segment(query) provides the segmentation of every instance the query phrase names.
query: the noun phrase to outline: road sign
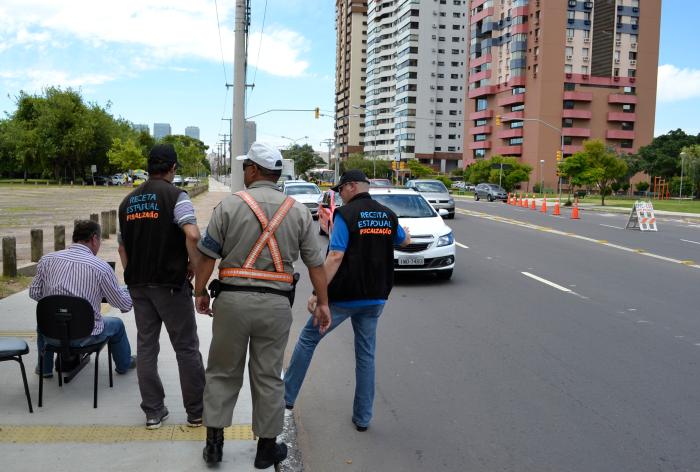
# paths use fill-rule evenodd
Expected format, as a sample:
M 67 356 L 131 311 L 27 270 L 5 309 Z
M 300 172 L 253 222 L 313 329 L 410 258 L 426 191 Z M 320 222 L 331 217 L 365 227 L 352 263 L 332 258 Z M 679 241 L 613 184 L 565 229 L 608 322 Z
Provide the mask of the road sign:
M 93 164 L 92 166 L 91 164 L 91 173 L 95 174 L 97 170 L 97 166 Z
M 627 229 L 634 229 L 642 231 L 658 231 L 652 203 L 643 201 L 636 201 L 631 211 L 626 228 Z

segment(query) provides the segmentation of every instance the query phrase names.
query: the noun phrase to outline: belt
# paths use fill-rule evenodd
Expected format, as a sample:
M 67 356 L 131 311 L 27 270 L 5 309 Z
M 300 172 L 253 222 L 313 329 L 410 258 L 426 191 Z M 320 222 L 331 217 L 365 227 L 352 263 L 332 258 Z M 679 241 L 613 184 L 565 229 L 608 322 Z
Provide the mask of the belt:
M 296 283 L 299 278 L 299 274 L 295 273 L 293 277 L 295 279 L 291 290 L 281 290 L 267 287 L 247 286 L 242 286 L 225 284 L 216 279 L 211 282 L 208 287 L 211 292 L 211 297 L 216 298 L 220 293 L 225 291 L 230 292 L 241 292 L 264 293 L 274 294 L 288 298 L 290 302 L 290 306 L 293 305 L 295 294 Z

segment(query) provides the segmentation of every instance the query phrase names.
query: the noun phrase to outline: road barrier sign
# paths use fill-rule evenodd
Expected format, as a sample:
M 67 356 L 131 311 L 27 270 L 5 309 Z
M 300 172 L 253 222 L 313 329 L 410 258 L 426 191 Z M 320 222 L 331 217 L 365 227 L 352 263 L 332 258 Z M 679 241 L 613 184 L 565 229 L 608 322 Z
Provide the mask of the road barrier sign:
M 641 201 L 636 201 L 629 217 L 626 229 L 634 229 L 642 231 L 658 231 L 653 206 L 651 202 Z

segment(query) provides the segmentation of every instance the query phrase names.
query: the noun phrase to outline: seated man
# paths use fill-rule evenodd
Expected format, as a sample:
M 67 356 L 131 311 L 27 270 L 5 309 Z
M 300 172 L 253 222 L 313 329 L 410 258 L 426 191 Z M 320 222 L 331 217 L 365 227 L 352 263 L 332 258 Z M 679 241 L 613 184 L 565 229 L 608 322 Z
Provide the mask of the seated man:
M 30 297 L 37 301 L 44 297 L 52 295 L 63 295 L 79 297 L 88 301 L 94 310 L 95 324 L 90 337 L 77 341 L 75 345 L 87 345 L 108 339 L 115 364 L 115 369 L 118 374 L 124 374 L 130 369 L 136 368 L 135 356 L 131 356 L 131 350 L 122 319 L 114 317 L 103 317 L 100 310 L 102 298 L 106 299 L 109 304 L 121 310 L 122 314 L 132 309 L 132 301 L 127 289 L 119 287 L 116 275 L 108 263 L 96 256 L 101 244 L 99 223 L 88 220 L 77 221 L 72 236 L 73 244 L 67 249 L 47 254 L 40 259 L 29 293 Z M 47 378 L 52 378 L 53 362 L 53 352 L 47 352 L 43 359 L 39 358 L 36 373 Z M 42 334 L 38 332 L 37 341 L 39 356 L 47 340 Z

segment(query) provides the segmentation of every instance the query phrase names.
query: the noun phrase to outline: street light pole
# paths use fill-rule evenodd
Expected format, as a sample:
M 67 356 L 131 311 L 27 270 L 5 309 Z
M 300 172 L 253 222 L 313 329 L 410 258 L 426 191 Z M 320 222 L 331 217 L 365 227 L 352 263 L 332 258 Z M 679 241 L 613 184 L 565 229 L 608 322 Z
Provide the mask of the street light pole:
M 680 184 L 680 188 L 679 199 L 682 200 L 683 188 L 684 167 L 684 160 L 686 155 L 685 151 L 680 153 L 681 161 L 681 171 Z
M 546 160 L 542 159 L 540 161 L 540 193 L 544 194 L 544 186 L 543 182 L 544 182 L 543 168 L 545 161 Z

